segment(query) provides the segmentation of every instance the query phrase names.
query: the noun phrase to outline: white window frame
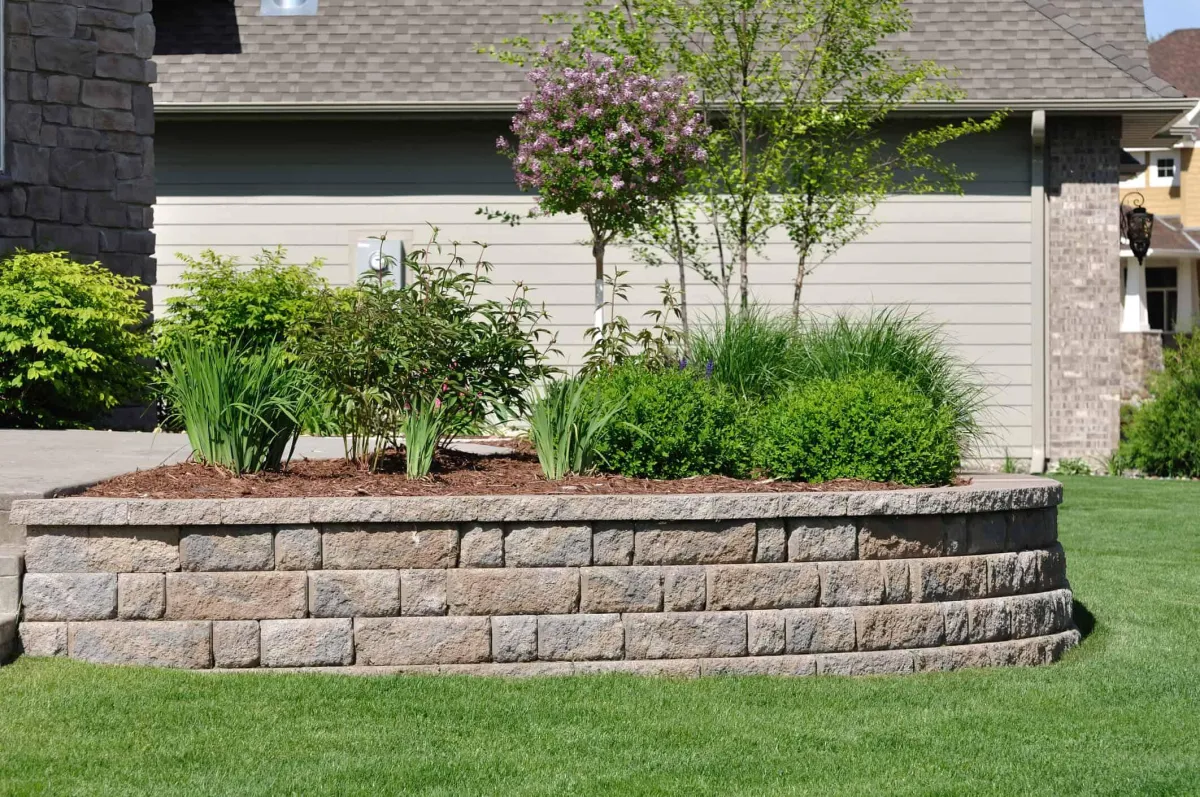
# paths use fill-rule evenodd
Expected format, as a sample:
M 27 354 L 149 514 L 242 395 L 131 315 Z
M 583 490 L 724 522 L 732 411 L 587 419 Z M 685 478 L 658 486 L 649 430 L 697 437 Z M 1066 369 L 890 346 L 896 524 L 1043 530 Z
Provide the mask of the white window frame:
M 1179 154 L 1171 150 L 1155 151 L 1148 153 L 1148 163 L 1149 183 L 1150 187 L 1176 187 L 1180 185 L 1180 171 L 1181 167 Z M 1159 172 L 1160 166 L 1160 161 L 1171 161 L 1171 176 L 1160 176 Z
M 1142 165 L 1142 169 L 1136 174 L 1126 179 L 1120 181 L 1119 186 L 1123 189 L 1135 189 L 1147 187 L 1146 153 L 1142 152 L 1129 152 L 1130 156 L 1137 160 Z

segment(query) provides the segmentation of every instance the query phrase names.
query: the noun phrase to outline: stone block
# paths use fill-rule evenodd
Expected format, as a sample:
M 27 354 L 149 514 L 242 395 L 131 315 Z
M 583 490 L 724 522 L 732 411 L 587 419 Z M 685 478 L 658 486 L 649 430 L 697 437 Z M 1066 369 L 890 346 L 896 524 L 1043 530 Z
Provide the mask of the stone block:
M 295 572 L 217 573 L 168 573 L 166 585 L 167 599 L 166 617 L 170 619 L 191 620 L 255 620 L 301 618 L 306 615 L 306 573 Z
M 22 599 L 25 621 L 65 621 L 106 620 L 116 616 L 117 591 L 117 575 L 106 573 L 28 573 L 24 578 Z
M 78 77 L 66 75 L 49 75 L 47 79 L 47 98 L 49 102 L 65 105 L 76 105 L 79 101 L 82 83 Z
M 148 13 L 137 14 L 134 20 L 135 55 L 140 58 L 149 59 L 153 56 L 156 33 L 153 17 Z
M 942 517 L 937 515 L 891 516 L 882 515 L 863 518 L 858 535 L 858 558 L 863 559 L 933 558 L 943 556 L 945 532 Z
M 447 594 L 447 571 L 442 569 L 400 571 L 400 614 L 406 616 L 436 616 L 445 615 L 448 609 Z
M 789 521 L 788 558 L 792 562 L 807 561 L 855 560 L 857 554 L 858 530 L 854 522 L 843 518 L 807 518 Z
M 908 674 L 914 672 L 913 654 L 909 651 L 886 651 L 866 653 L 839 653 L 825 654 L 817 657 L 817 672 L 821 675 L 862 676 L 865 675 L 891 675 Z
M 931 647 L 942 644 L 945 634 L 944 617 L 940 606 L 927 604 L 908 604 L 873 607 L 862 607 L 853 609 L 857 634 L 857 649 L 866 651 L 908 648 Z
M 959 556 L 966 555 L 968 551 L 968 545 L 966 519 L 966 515 L 946 515 L 942 517 L 943 535 L 943 551 L 945 556 Z
M 20 610 L 20 576 L 15 575 L 0 575 L 0 616 L 18 614 Z
M 704 567 L 669 567 L 662 570 L 663 593 L 663 610 L 671 612 L 702 611 L 706 608 L 707 596 L 706 582 L 708 578 Z
M 701 675 L 754 676 L 758 675 L 769 676 L 810 676 L 816 674 L 816 657 L 812 656 L 776 656 L 712 659 L 701 659 Z
M 694 659 L 676 660 L 632 660 L 577 662 L 571 665 L 573 673 L 579 675 L 622 674 L 649 677 L 697 678 L 700 674 L 700 662 Z
M 586 566 L 591 563 L 592 532 L 590 525 L 557 525 L 550 522 L 510 527 L 504 541 L 506 567 L 573 567 Z
M 491 651 L 492 659 L 497 662 L 523 662 L 536 660 L 538 655 L 538 618 L 534 616 L 498 616 L 491 619 L 492 646 Z
M 33 2 L 28 5 L 30 27 L 30 31 L 34 36 L 43 37 L 56 37 L 70 39 L 75 35 L 77 19 L 77 9 L 69 5 L 62 5 L 44 2 Z
M 95 109 L 93 113 L 93 124 L 96 130 L 126 133 L 133 133 L 136 128 L 136 117 L 131 111 L 115 109 Z M 148 197 L 146 186 L 139 186 L 137 180 L 121 182 L 118 186 L 117 198 L 122 201 L 138 201 Z
M 1012 552 L 1045 547 L 1054 543 L 1057 537 L 1056 520 L 1056 509 L 1044 509 L 1022 510 L 1009 513 L 1008 520 L 1007 549 Z
M 912 650 L 916 672 L 927 672 L 950 671 L 966 668 L 974 668 L 994 666 L 996 659 L 994 652 L 996 644 L 978 644 Z
M 820 578 L 820 605 L 833 607 L 870 605 L 882 603 L 885 595 L 885 583 L 882 566 L 877 561 L 855 561 L 853 562 L 826 562 L 816 565 Z
M 25 656 L 39 657 L 66 656 L 68 651 L 67 638 L 67 622 L 22 622 L 19 627 L 19 633 L 22 652 Z
M 624 614 L 627 657 L 635 659 L 682 658 L 716 658 L 747 655 L 747 628 L 746 615 L 742 612 L 704 612 L 682 613 L 667 612 L 655 614 Z
M 538 616 L 537 646 L 539 659 L 564 661 L 587 660 L 610 660 L 622 658 L 624 650 L 624 630 L 620 614 L 579 614 L 575 615 Z
M 785 627 L 785 651 L 790 654 L 797 654 L 848 651 L 855 649 L 855 629 L 853 614 L 848 609 L 813 609 L 809 610 L 792 610 L 783 612 Z
M 942 604 L 945 630 L 945 645 L 963 645 L 969 641 L 969 614 L 967 602 L 946 602 Z
M 810 564 L 756 564 L 712 566 L 707 569 L 708 609 L 715 610 L 778 609 L 813 606 L 817 602 L 820 590 L 817 566 Z
M 325 525 L 322 542 L 325 569 L 375 569 L 380 568 L 403 569 L 454 568 L 458 558 L 458 533 L 456 528 L 418 524 L 367 524 L 363 525 Z
M 33 104 L 19 103 L 10 103 L 9 108 L 9 114 L 6 121 L 8 133 L 11 140 L 27 142 L 37 144 L 41 142 L 41 132 L 43 115 L 41 107 Z
M 1071 593 L 1067 589 L 1052 592 L 1015 596 L 999 599 L 1006 602 L 1012 638 L 1020 638 L 1050 635 L 1067 630 L 1071 626 L 1073 610 Z
M 180 538 L 180 565 L 182 570 L 194 572 L 247 571 L 274 570 L 273 526 L 209 526 L 181 527 Z
M 109 78 L 130 83 L 138 83 L 144 79 L 146 73 L 145 62 L 141 59 L 115 54 L 102 54 L 97 57 L 95 68 L 95 75 L 100 78 Z M 129 107 L 123 105 L 111 107 Z
M 56 224 L 42 223 L 37 226 L 35 240 L 37 247 L 44 249 L 60 249 L 69 251 L 77 258 L 94 257 L 99 251 L 99 230 L 72 224 Z
M 321 534 L 314 526 L 281 526 L 276 532 L 274 545 L 275 567 L 279 570 L 316 570 L 321 568 Z
M 104 194 L 91 194 L 87 199 L 86 219 L 89 223 L 107 227 L 123 227 L 127 219 L 127 206 Z M 221 533 L 219 529 L 212 529 L 216 533 Z
M 634 540 L 634 531 L 631 524 L 597 522 L 593 534 L 593 564 L 601 566 L 627 566 L 633 564 Z
M 969 620 L 969 643 L 979 643 L 997 641 L 1010 638 L 1011 634 L 1008 607 L 1002 598 L 966 602 Z
M 982 556 L 964 556 L 951 558 L 915 560 L 910 564 L 914 591 L 914 599 L 918 602 L 950 601 L 983 598 L 987 595 L 988 576 L 987 559 Z
M 412 618 L 363 618 L 355 620 L 356 662 L 361 665 L 387 665 L 480 663 L 488 660 L 490 655 L 490 626 L 488 617 L 416 617 Z
M 1038 579 L 1036 589 L 1040 591 L 1056 590 L 1067 586 L 1066 563 L 1065 553 L 1061 545 L 1056 543 L 1049 548 L 1039 552 L 1039 558 Z
M 10 153 L 9 172 L 12 179 L 19 183 L 35 185 L 43 185 L 49 183 L 51 148 L 13 142 L 10 146 Z
M 662 610 L 663 596 L 661 569 L 651 567 L 590 567 L 581 569 L 581 611 L 598 614 L 613 612 L 653 612 Z
M 1005 550 L 1007 529 L 1007 519 L 1005 513 L 995 512 L 986 512 L 967 516 L 966 521 L 967 543 L 967 554 L 988 554 L 999 553 Z
M 34 54 L 37 71 L 53 73 L 62 73 L 84 77 L 90 77 L 94 74 L 95 60 L 99 49 L 95 42 L 71 38 L 41 38 L 34 41 Z
M 162 618 L 165 611 L 165 575 L 156 573 L 118 573 L 118 618 L 124 620 L 153 620 Z
M 885 584 L 884 595 L 884 601 L 890 604 L 907 603 L 911 601 L 912 597 L 909 562 L 905 560 L 880 560 Z
M 353 621 L 348 618 L 334 619 L 265 620 L 260 623 L 261 649 L 261 664 L 265 667 L 291 667 L 344 666 L 354 663 L 354 642 Z
M 214 666 L 218 668 L 250 668 L 260 666 L 260 638 L 259 623 L 255 621 L 214 621 L 212 625 Z
M 751 611 L 746 613 L 747 619 L 747 643 L 749 656 L 772 656 L 784 653 L 786 640 L 785 615 L 777 611 Z
M 699 522 L 638 523 L 635 529 L 634 563 L 641 565 L 681 565 L 750 563 L 754 561 L 757 538 L 756 522 L 750 521 L 712 521 Z
M 212 637 L 211 624 L 207 622 L 117 621 L 113 622 L 71 623 L 68 629 L 68 643 L 70 656 L 75 659 L 102 664 L 133 665 L 198 669 L 210 668 L 212 664 Z
M 136 52 L 133 34 L 124 31 L 99 28 L 93 31 L 95 40 L 101 53 L 123 55 L 132 55 Z M 132 82 L 137 82 L 138 78 L 134 78 Z M 140 64 L 141 59 L 137 59 Z
M 167 572 L 179 569 L 178 530 L 167 527 L 92 527 L 90 532 L 80 528 L 63 528 L 31 526 L 28 531 L 26 553 L 26 569 L 30 572 L 68 573 L 73 572 Z
M 78 24 L 98 28 L 107 28 L 119 30 L 132 30 L 134 26 L 134 16 L 118 11 L 89 6 L 79 9 Z
M 988 595 L 994 597 L 1015 594 L 1021 591 L 1021 578 L 1018 573 L 1018 566 L 1019 558 L 1017 553 L 1002 553 L 986 557 L 988 572 Z
M 400 610 L 400 573 L 395 570 L 365 570 L 361 571 L 312 571 L 307 573 L 309 614 L 313 617 L 324 618 L 348 618 L 358 616 L 396 616 Z
M 459 566 L 465 568 L 504 567 L 504 546 L 503 529 L 498 525 L 480 525 L 476 524 L 465 529 L 460 544 L 460 557 Z
M 447 595 L 450 615 L 565 614 L 576 612 L 579 598 L 579 570 L 575 568 L 506 568 L 500 569 L 455 569 L 447 573 Z
M 779 563 L 787 560 L 787 534 L 784 520 L 764 520 L 757 523 L 757 540 L 755 561 L 762 563 Z

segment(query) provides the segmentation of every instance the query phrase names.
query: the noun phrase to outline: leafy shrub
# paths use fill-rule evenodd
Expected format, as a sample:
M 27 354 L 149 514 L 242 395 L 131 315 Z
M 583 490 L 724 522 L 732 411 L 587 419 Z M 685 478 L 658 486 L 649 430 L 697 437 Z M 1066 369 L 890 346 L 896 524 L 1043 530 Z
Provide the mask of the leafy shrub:
M 256 254 L 251 268 L 242 268 L 236 259 L 207 250 L 197 258 L 179 254 L 186 267 L 178 286 L 184 293 L 167 299 L 167 313 L 155 325 L 156 342 L 159 353 L 168 351 L 183 338 L 199 343 L 239 340 L 248 348 L 261 349 L 282 341 L 292 352 L 311 334 L 324 282 L 319 276 L 320 259 L 303 266 L 285 264 L 286 250 L 277 248 Z
M 1092 468 L 1088 465 L 1086 461 L 1080 458 L 1064 458 L 1059 460 L 1054 471 L 1054 475 L 1071 476 L 1089 476 L 1093 474 Z
M 278 469 L 290 456 L 314 397 L 314 381 L 303 366 L 293 361 L 279 343 L 256 349 L 239 343 L 198 342 L 179 337 L 165 354 L 167 366 L 163 371 L 161 388 L 173 417 L 185 430 L 198 460 L 223 467 L 237 474 Z
M 444 402 L 439 399 L 427 399 L 416 396 L 407 407 L 402 426 L 405 447 L 406 477 L 411 480 L 424 478 L 431 470 L 435 453 L 461 432 L 469 419 L 457 410 L 453 396 Z
M 913 384 L 886 373 L 851 373 L 835 378 L 821 378 L 798 387 L 763 408 L 755 420 L 756 438 L 752 460 L 755 472 L 780 479 L 816 482 L 845 478 L 912 484 L 949 484 L 961 460 L 951 408 L 938 407 Z
M 87 425 L 103 412 L 141 398 L 149 374 L 141 359 L 150 353 L 148 341 L 142 328 L 147 318 L 140 282 L 113 274 L 99 264 L 76 264 L 63 253 L 31 253 L 19 251 L 0 261 L 0 390 L 0 425 L 23 427 L 67 427 Z
M 667 479 L 713 474 L 743 475 L 746 471 L 749 443 L 740 416 L 739 402 L 732 392 L 715 381 L 707 380 L 692 370 L 665 369 L 649 370 L 637 362 L 594 376 L 591 383 L 604 402 L 623 402 L 609 424 L 596 436 L 595 453 L 608 471 L 632 477 Z
M 593 389 L 586 378 L 577 378 L 549 384 L 535 403 L 529 417 L 529 430 L 543 473 L 548 480 L 560 480 L 570 473 L 585 473 L 591 469 L 595 460 L 596 441 L 625 403 L 625 398 L 601 394 Z
M 1176 336 L 1178 349 L 1164 351 L 1164 370 L 1152 379 L 1149 386 L 1150 398 L 1132 411 L 1125 429 L 1126 440 L 1123 447 L 1123 458 L 1128 465 L 1150 475 L 1166 477 L 1200 477 L 1200 340 L 1195 336 Z

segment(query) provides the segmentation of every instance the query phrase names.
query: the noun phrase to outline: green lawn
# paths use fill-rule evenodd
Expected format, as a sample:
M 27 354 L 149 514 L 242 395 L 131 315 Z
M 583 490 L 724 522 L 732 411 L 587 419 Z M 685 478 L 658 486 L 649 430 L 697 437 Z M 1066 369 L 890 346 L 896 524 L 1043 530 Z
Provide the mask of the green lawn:
M 607 677 L 515 681 L 410 677 L 370 678 L 252 675 L 222 677 L 162 671 L 105 668 L 51 660 L 24 660 L 0 670 L 0 794 L 547 794 L 1167 794 L 1200 794 L 1200 484 L 1069 478 L 1059 524 L 1073 588 L 1095 624 L 1081 648 L 1053 667 L 866 679 L 713 679 L 686 681 Z

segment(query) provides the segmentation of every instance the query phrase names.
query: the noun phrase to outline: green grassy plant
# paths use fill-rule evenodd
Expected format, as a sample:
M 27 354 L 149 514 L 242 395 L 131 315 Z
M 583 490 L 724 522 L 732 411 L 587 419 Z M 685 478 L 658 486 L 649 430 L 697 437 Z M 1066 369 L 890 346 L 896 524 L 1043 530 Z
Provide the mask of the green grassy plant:
M 689 345 L 692 363 L 699 368 L 705 368 L 714 380 L 727 386 L 741 396 L 759 398 L 771 396 L 795 382 L 796 370 L 793 361 L 796 351 L 798 327 L 792 320 L 773 315 L 765 308 L 753 305 L 742 311 L 731 315 L 726 320 L 706 319 L 692 330 Z
M 569 475 L 589 472 L 594 464 L 596 440 L 626 403 L 623 397 L 601 394 L 593 389 L 586 378 L 574 378 L 547 385 L 535 403 L 529 416 L 529 433 L 545 477 L 555 482 Z

